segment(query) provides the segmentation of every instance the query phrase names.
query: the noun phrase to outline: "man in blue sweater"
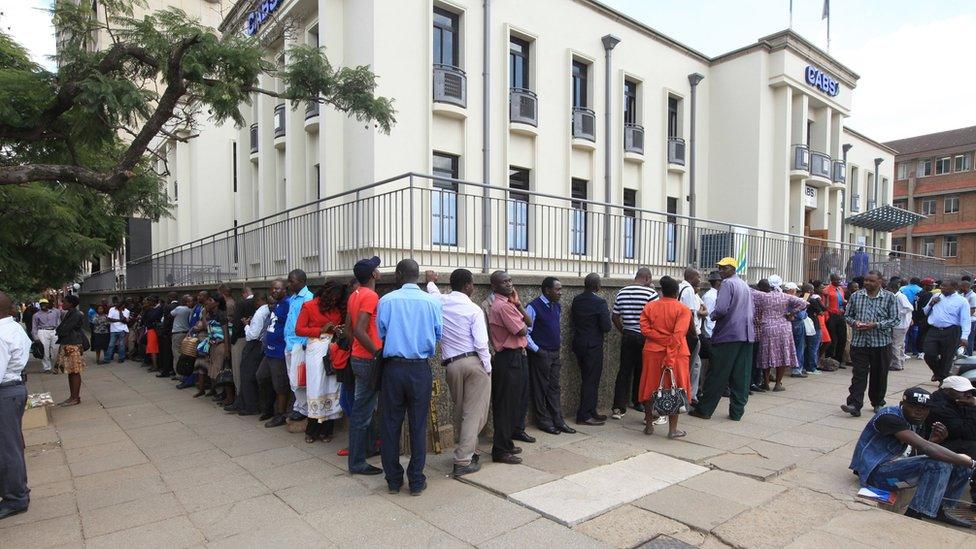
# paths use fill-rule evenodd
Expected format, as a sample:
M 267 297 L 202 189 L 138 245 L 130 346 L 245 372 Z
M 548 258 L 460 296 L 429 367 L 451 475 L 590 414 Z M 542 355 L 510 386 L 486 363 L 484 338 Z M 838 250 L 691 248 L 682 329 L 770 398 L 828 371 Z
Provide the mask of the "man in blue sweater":
M 571 433 L 576 432 L 567 425 L 562 415 L 560 378 L 561 372 L 560 350 L 561 336 L 560 328 L 562 286 L 559 280 L 551 276 L 544 279 L 541 286 L 541 295 L 528 303 L 526 307 L 526 313 L 533 321 L 527 332 L 529 387 L 537 427 L 544 432 L 557 435 L 562 432 Z M 514 439 L 523 440 L 528 436 L 524 432 L 524 409 L 523 411 L 521 433 L 516 432 Z

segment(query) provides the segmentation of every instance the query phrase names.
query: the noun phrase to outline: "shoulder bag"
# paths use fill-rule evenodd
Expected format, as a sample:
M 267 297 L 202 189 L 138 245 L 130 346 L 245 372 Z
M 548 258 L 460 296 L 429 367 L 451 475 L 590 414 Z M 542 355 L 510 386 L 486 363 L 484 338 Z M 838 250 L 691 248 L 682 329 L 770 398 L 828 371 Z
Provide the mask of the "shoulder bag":
M 689 405 L 689 400 L 684 388 L 677 387 L 675 377 L 671 367 L 665 366 L 662 372 L 659 387 L 651 396 L 651 401 L 650 405 L 654 414 L 658 416 L 669 416 L 678 414 L 683 406 L 686 410 Z M 670 379 L 670 388 L 665 388 L 665 380 Z

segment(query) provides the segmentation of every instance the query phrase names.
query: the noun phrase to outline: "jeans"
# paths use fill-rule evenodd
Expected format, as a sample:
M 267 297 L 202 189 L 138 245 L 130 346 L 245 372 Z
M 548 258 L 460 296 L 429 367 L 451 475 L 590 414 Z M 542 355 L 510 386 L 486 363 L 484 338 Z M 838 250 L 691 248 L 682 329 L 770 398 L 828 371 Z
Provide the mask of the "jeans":
M 910 326 L 906 335 L 905 346 L 906 352 L 910 354 L 917 354 L 923 352 L 919 343 L 919 335 L 920 329 L 919 325 L 913 322 L 914 323 Z
M 805 336 L 805 343 L 803 357 L 804 370 L 808 372 L 813 372 L 817 370 L 818 356 L 822 335 L 819 330 L 812 336 Z
M 108 348 L 105 353 L 105 361 L 110 362 L 113 358 L 116 349 L 118 346 L 118 358 L 120 362 L 125 360 L 126 352 L 126 341 L 128 333 L 126 332 L 111 332 L 110 336 Z
M 424 471 L 426 460 L 427 428 L 432 386 L 432 372 L 427 359 L 411 359 L 388 357 L 383 365 L 381 389 L 381 434 L 383 441 L 381 452 L 383 468 L 388 488 L 399 488 L 403 483 L 404 470 L 399 460 L 402 429 L 405 415 L 408 421 L 410 450 L 410 457 L 407 469 L 407 477 L 411 491 L 422 490 L 426 482 Z
M 29 504 L 29 493 L 22 432 L 22 419 L 27 398 L 27 388 L 24 384 L 0 387 L 0 501 L 0 509 L 26 509 Z
M 806 342 L 805 327 L 802 321 L 792 321 L 792 333 L 794 341 L 795 350 L 795 354 L 797 358 L 797 362 L 792 369 L 792 373 L 797 374 L 802 374 L 805 354 L 805 344 Z
M 355 393 L 352 404 L 352 408 L 349 419 L 349 442 L 348 467 L 351 472 L 363 471 L 366 467 L 366 457 L 368 449 L 368 442 L 376 439 L 370 433 L 373 413 L 376 408 L 378 392 L 370 387 L 370 380 L 374 365 L 374 360 L 351 357 L 349 365 L 352 369 L 356 379 L 355 386 Z
M 943 498 L 958 501 L 973 471 L 967 467 L 941 462 L 925 456 L 912 457 L 895 459 L 881 464 L 871 474 L 868 482 L 870 486 L 891 490 L 913 485 L 918 486 L 909 507 L 914 510 L 929 517 L 935 517 L 942 504 Z
M 968 337 L 965 355 L 972 356 L 974 349 L 974 342 L 976 342 L 976 321 L 971 322 L 971 329 Z

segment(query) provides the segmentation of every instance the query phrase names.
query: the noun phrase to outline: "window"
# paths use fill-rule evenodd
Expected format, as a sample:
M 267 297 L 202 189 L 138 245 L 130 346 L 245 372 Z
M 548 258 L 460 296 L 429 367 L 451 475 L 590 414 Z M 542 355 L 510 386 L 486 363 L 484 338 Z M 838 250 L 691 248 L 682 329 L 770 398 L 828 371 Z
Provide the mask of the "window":
M 898 208 L 905 209 L 907 209 L 907 201 L 905 200 L 897 200 L 893 202 L 893 205 Z
M 529 195 L 515 190 L 529 191 L 529 170 L 511 167 L 509 173 L 509 185 L 511 189 L 507 206 L 508 228 L 508 250 L 528 251 L 528 219 Z
M 936 175 L 950 173 L 951 169 L 951 157 L 948 156 L 937 159 L 935 165 L 935 171 Z
M 901 180 L 908 179 L 909 168 L 909 164 L 906 162 L 902 162 L 897 164 L 896 169 L 896 179 Z
M 623 255 L 625 259 L 635 259 L 636 226 L 636 209 L 636 199 L 637 191 L 633 189 L 624 189 L 624 195 L 623 240 Z
M 668 115 L 667 119 L 668 127 L 668 137 L 679 137 L 679 132 L 678 116 L 679 110 L 679 101 L 678 97 L 668 96 Z
M 921 177 L 932 176 L 932 159 L 919 159 L 917 165 L 917 170 L 916 176 Z
M 574 178 L 571 183 L 571 197 L 577 200 L 571 201 L 570 240 L 570 253 L 578 255 L 585 255 L 587 248 L 587 232 L 586 203 L 582 201 L 587 199 L 587 189 L 588 181 Z
M 667 220 L 666 235 L 666 260 L 669 262 L 675 262 L 677 258 L 677 218 L 668 214 Z M 667 197 L 667 213 L 670 214 L 677 214 L 678 200 L 676 197 Z
M 312 46 L 318 48 L 320 44 L 319 37 L 319 27 L 317 23 L 308 29 L 307 43 Z
M 445 65 L 453 67 L 459 66 L 459 16 L 446 10 L 434 7 L 433 37 L 433 64 L 438 65 Z
M 866 176 L 867 200 L 869 204 L 874 203 L 877 196 L 877 191 L 875 183 L 875 177 L 873 173 L 867 173 Z M 870 205 L 868 209 L 872 209 L 874 207 Z
M 456 182 L 441 178 L 457 179 L 459 175 L 459 156 L 435 152 L 433 155 L 432 170 L 434 177 L 433 184 L 434 188 L 431 193 L 431 208 L 432 218 L 431 223 L 432 243 L 436 245 L 446 245 L 453 246 L 457 245 L 457 194 L 458 188 Z
M 946 196 L 944 199 L 944 213 L 948 214 L 953 213 L 958 213 L 960 203 L 959 196 Z
M 529 90 L 527 89 L 531 89 L 529 79 L 529 42 L 515 37 L 510 37 L 510 84 L 512 88 Z
M 860 194 L 851 194 L 851 203 L 850 208 L 851 212 L 856 213 L 860 211 Z
M 901 252 L 905 252 L 905 243 L 904 239 L 898 239 L 893 241 L 892 246 L 892 251 Z
M 889 190 L 889 180 L 885 177 L 881 177 L 881 185 L 879 197 L 880 204 L 884 204 L 888 202 Z
M 926 215 L 934 215 L 936 210 L 936 199 L 932 198 L 927 199 L 920 199 L 919 213 Z
M 238 177 L 237 154 L 237 145 L 236 141 L 232 141 L 232 184 L 233 192 L 236 193 L 238 192 Z
M 624 122 L 628 124 L 637 124 L 637 93 L 638 85 L 636 82 L 629 80 L 625 80 L 624 87 Z
M 173 203 L 178 202 L 179 198 L 179 187 L 178 180 L 174 179 L 173 186 Z
M 921 254 L 925 256 L 934 257 L 935 253 L 935 242 L 933 237 L 927 237 L 929 238 L 924 238 L 921 244 Z
M 588 92 L 587 88 L 588 84 L 587 79 L 588 67 L 584 62 L 574 60 L 572 64 L 572 94 L 573 106 L 583 108 L 588 107 Z
M 967 154 L 957 155 L 954 158 L 954 171 L 958 172 L 963 171 L 967 171 L 972 169 L 972 155 L 968 153 Z
M 957 256 L 958 236 L 945 236 L 943 240 L 943 257 L 949 258 Z

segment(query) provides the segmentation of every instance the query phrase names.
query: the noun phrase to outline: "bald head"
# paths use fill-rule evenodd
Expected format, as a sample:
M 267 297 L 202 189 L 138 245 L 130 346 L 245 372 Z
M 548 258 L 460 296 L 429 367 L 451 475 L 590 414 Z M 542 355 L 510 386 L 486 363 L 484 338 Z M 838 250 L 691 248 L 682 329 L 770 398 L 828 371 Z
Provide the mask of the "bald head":
M 650 269 L 646 267 L 642 267 L 637 270 L 634 280 L 637 285 L 650 286 L 652 281 L 652 275 Z
M 0 291 L 0 318 L 5 318 L 11 316 L 13 313 L 13 304 L 11 299 L 4 293 Z

